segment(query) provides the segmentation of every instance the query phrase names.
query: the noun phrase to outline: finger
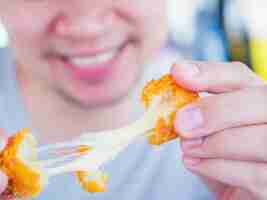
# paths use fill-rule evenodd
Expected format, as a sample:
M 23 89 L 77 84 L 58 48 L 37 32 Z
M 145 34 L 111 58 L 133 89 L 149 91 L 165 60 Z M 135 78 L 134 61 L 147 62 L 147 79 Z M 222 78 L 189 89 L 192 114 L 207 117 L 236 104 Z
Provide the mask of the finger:
M 198 141 L 194 140 L 182 140 L 181 145 L 185 155 L 196 157 L 205 158 L 218 158 L 235 160 L 252 161 L 263 162 L 267 161 L 267 150 L 266 146 L 267 142 L 267 125 L 259 125 L 257 126 L 252 126 L 229 129 L 224 130 L 218 133 L 205 138 L 200 138 Z
M 220 199 L 225 200 L 231 200 L 229 199 L 236 200 L 256 200 L 254 195 L 252 193 L 242 189 L 236 188 L 230 188 L 233 189 L 228 191 L 224 194 L 223 198 Z
M 216 197 L 216 199 L 219 199 L 219 197 L 222 197 L 224 192 L 225 192 L 226 189 L 227 191 L 228 186 L 225 184 L 213 179 L 200 175 L 199 176 L 204 184 L 208 187 L 209 191 L 211 191 Z
M 207 186 L 211 192 L 215 195 L 216 199 L 227 200 L 232 199 L 249 200 L 254 199 L 254 198 L 251 193 L 245 190 L 227 185 L 228 184 L 224 184 L 211 178 L 208 178 L 200 175 L 200 177 L 202 180 Z
M 171 73 L 176 80 L 178 84 L 183 86 L 194 91 L 205 91 L 213 93 L 219 93 L 232 91 L 244 88 L 246 87 L 263 85 L 265 83 L 254 73 L 244 64 L 237 62 L 228 63 L 210 62 L 204 62 L 190 61 L 188 62 L 178 63 L 174 65 L 171 70 Z
M 184 157 L 184 163 L 187 168 L 194 173 L 216 180 L 234 187 L 238 187 L 246 190 L 252 193 L 260 199 L 267 199 L 267 194 L 266 189 L 267 179 L 266 164 L 260 163 L 251 163 L 239 161 L 226 160 L 220 159 L 197 159 L 190 157 Z
M 176 131 L 186 138 L 195 138 L 205 136 L 225 129 L 242 126 L 248 125 L 265 123 L 267 120 L 267 89 L 266 85 L 261 87 L 253 88 L 249 88 L 242 90 L 203 98 L 192 104 L 184 107 L 179 110 L 176 115 L 175 124 Z

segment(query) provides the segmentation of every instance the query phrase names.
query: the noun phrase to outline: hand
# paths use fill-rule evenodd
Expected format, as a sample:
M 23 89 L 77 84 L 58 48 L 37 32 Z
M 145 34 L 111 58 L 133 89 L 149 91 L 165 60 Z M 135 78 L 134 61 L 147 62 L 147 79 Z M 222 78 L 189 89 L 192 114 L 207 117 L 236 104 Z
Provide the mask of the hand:
M 263 82 L 246 66 L 240 63 L 188 62 L 190 63 L 178 64 L 172 68 L 172 74 L 179 84 L 189 89 L 200 92 L 204 91 L 218 94 L 203 98 L 196 102 L 183 108 L 177 113 L 175 123 L 176 130 L 186 139 L 182 140 L 181 145 L 184 155 L 184 165 L 191 171 L 201 177 L 219 200 L 252 200 L 267 199 L 267 92 L 267 88 Z

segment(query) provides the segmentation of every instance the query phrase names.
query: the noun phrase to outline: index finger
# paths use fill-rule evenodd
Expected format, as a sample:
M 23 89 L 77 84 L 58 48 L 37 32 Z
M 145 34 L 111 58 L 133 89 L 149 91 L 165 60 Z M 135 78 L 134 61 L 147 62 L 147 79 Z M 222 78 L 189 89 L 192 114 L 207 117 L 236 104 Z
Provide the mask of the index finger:
M 220 93 L 233 91 L 253 86 L 260 86 L 264 85 L 264 81 L 262 80 L 245 65 L 245 64 L 237 62 L 204 62 L 190 61 L 188 62 L 184 62 L 173 65 L 171 72 L 178 84 L 183 86 L 194 91 L 200 92 L 202 91 L 214 93 Z

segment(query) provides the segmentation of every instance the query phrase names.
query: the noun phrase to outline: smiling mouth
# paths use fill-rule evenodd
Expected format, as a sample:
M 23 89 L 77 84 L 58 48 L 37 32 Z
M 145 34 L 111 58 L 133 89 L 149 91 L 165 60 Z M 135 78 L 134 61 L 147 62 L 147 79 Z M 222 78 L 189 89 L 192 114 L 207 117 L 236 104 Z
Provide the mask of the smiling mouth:
M 115 48 L 113 49 L 90 56 L 67 56 L 63 57 L 63 60 L 68 63 L 74 67 L 81 69 L 93 68 L 102 64 L 108 62 L 117 56 L 120 51 L 120 48 Z
M 89 82 L 97 82 L 106 78 L 111 75 L 113 71 L 115 71 L 117 64 L 122 56 L 123 53 L 129 44 L 131 42 L 124 42 L 122 45 L 104 50 L 93 50 L 85 51 L 77 53 L 69 54 L 61 54 L 52 56 L 53 65 L 51 65 L 53 68 L 60 67 L 68 71 L 72 78 Z

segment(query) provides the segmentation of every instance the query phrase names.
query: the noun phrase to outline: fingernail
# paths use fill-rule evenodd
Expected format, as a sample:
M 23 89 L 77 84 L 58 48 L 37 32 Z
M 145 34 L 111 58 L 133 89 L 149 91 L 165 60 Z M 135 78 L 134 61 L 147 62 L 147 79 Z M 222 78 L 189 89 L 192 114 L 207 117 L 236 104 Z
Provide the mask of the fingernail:
M 0 170 L 0 194 L 6 189 L 8 182 L 8 178 L 4 172 Z
M 190 150 L 194 148 L 196 148 L 202 145 L 203 141 L 203 138 L 199 138 L 199 139 L 186 140 L 182 141 L 182 146 L 183 150 Z
M 186 76 L 189 77 L 194 77 L 198 75 L 200 71 L 197 65 L 196 64 L 192 64 L 187 62 L 183 62 L 176 65 L 176 70 L 180 73 L 181 73 Z
M 188 135 L 192 133 L 188 133 L 200 127 L 203 123 L 204 122 L 202 114 L 200 108 L 193 106 L 195 107 L 189 107 L 182 109 L 176 113 L 176 127 L 177 131 L 183 133 L 181 134 L 186 134 Z
M 195 166 L 201 162 L 201 159 L 197 158 L 188 157 L 184 157 L 183 161 L 185 165 L 186 166 L 190 167 L 191 166 Z

